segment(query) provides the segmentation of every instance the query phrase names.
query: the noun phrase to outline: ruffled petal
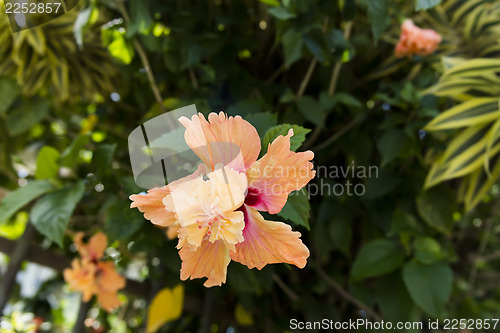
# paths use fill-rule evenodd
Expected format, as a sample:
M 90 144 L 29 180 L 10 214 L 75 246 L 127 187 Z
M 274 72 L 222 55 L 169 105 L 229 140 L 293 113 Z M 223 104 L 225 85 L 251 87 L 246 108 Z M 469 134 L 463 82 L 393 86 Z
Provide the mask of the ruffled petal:
M 230 252 L 231 259 L 252 268 L 262 269 L 266 264 L 281 263 L 287 263 L 295 265 L 301 268 L 305 267 L 309 253 L 308 248 L 304 245 L 300 239 L 301 233 L 292 230 L 289 225 L 284 223 L 264 220 L 261 214 L 255 209 L 245 205 L 242 209 L 245 215 L 245 228 L 243 231 L 244 242 L 236 244 L 235 248 L 235 252 Z
M 287 201 L 288 194 L 305 186 L 315 175 L 311 161 L 314 157 L 313 151 L 300 152 L 298 153 L 290 151 L 290 139 L 293 135 L 293 130 L 291 129 L 286 136 L 279 136 L 270 144 L 266 155 L 252 165 L 247 171 L 249 194 L 245 203 L 259 210 L 266 211 L 272 214 L 279 213 Z
M 162 201 L 170 192 L 168 185 L 160 188 L 155 188 L 148 191 L 147 195 L 132 195 L 128 198 L 133 201 L 130 207 L 133 208 L 137 208 L 143 213 L 145 218 L 155 224 L 163 227 L 167 227 L 176 221 L 175 213 L 171 211 L 167 211 Z
M 186 127 L 185 138 L 188 145 L 203 162 L 213 170 L 217 164 L 221 163 L 228 166 L 238 171 L 244 171 L 249 168 L 252 163 L 255 162 L 259 154 L 261 145 L 260 138 L 255 128 L 248 122 L 244 120 L 239 116 L 233 117 L 227 117 L 222 111 L 218 114 L 212 112 L 208 117 L 208 122 L 201 113 L 192 117 L 190 121 L 187 117 L 182 117 L 178 120 Z
M 212 243 L 207 240 L 205 240 L 200 247 L 193 251 L 189 247 L 184 246 L 180 249 L 179 254 L 182 260 L 181 274 L 180 276 L 181 280 L 200 278 L 206 277 L 208 278 L 204 284 L 205 287 L 219 286 L 226 281 L 227 267 L 230 261 L 229 251 L 221 240 Z
M 167 210 L 162 200 L 171 193 L 171 188 L 188 181 L 195 179 L 206 172 L 206 165 L 200 164 L 194 173 L 186 177 L 174 181 L 168 185 L 160 188 L 154 188 L 148 191 L 147 195 L 142 195 L 138 194 L 129 196 L 129 199 L 133 201 L 130 207 L 133 208 L 137 208 L 144 213 L 144 217 L 149 220 L 154 224 L 163 227 L 168 227 L 176 221 L 175 211 Z

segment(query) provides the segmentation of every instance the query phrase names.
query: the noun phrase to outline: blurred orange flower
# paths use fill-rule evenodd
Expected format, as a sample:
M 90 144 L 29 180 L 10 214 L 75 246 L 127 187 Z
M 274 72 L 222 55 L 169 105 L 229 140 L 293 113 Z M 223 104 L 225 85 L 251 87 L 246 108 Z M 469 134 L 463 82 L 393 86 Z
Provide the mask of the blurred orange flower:
M 438 47 L 442 39 L 438 33 L 431 29 L 422 29 L 416 26 L 410 19 L 406 19 L 401 26 L 402 32 L 398 43 L 395 49 L 395 56 L 399 58 L 407 56 L 409 57 L 414 54 L 424 56 L 432 54 Z
M 132 207 L 136 207 L 154 224 L 168 228 L 169 237 L 177 230 L 179 254 L 182 260 L 181 279 L 208 277 L 204 285 L 208 287 L 220 285 L 226 281 L 227 265 L 233 260 L 253 268 L 262 269 L 265 265 L 275 263 L 288 263 L 304 268 L 310 252 L 300 239 L 301 233 L 293 231 L 288 224 L 265 220 L 259 211 L 266 211 L 272 214 L 279 213 L 285 204 L 290 193 L 305 186 L 315 175 L 311 161 L 315 155 L 310 151 L 297 153 L 290 150 L 290 139 L 294 134 L 292 129 L 284 136 L 278 136 L 269 146 L 266 154 L 257 161 L 261 147 L 261 141 L 255 128 L 239 116 L 229 117 L 222 113 L 210 113 L 207 121 L 201 113 L 189 119 L 183 117 L 178 120 L 186 127 L 185 138 L 188 145 L 203 162 L 194 174 L 163 187 L 149 190 L 146 195 L 131 195 Z
M 74 241 L 77 246 L 81 258 L 74 259 L 72 263 L 72 268 L 65 269 L 63 273 L 66 281 L 72 290 L 82 293 L 83 301 L 88 302 L 94 294 L 102 308 L 109 312 L 121 304 L 116 293 L 125 286 L 125 279 L 116 272 L 113 261 L 101 261 L 103 255 L 107 245 L 107 238 L 104 234 L 100 232 L 92 237 L 87 244 L 82 243 L 83 233 L 80 232 L 75 235 Z

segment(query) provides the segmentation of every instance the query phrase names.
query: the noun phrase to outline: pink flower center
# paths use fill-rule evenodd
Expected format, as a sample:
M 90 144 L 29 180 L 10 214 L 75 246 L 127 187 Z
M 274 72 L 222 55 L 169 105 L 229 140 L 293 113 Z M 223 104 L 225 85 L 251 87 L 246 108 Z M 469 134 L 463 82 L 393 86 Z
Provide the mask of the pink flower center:
M 260 196 L 260 190 L 257 188 L 249 187 L 248 190 L 247 194 L 245 198 L 245 204 L 249 206 L 254 206 L 260 202 L 261 201 Z

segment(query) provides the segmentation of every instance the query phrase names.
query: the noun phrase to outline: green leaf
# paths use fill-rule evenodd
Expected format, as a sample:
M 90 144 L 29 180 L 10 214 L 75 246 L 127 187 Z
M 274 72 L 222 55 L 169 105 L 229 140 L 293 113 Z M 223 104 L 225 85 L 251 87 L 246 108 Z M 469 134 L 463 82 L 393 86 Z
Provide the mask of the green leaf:
M 418 211 L 420 215 L 428 225 L 443 233 L 449 233 L 454 223 L 453 216 L 455 199 L 452 192 L 444 188 L 437 187 L 426 191 L 417 197 L 416 202 Z
M 110 243 L 116 240 L 120 240 L 128 237 L 135 233 L 145 223 L 142 215 L 137 209 L 130 209 L 128 205 L 124 204 L 124 200 L 114 195 L 104 206 L 103 209 L 105 213 L 104 231 L 108 236 Z M 126 221 L 126 227 L 123 225 Z
M 280 135 L 286 136 L 291 128 L 294 133 L 290 140 L 290 150 L 295 151 L 301 146 L 310 130 L 310 129 L 305 128 L 298 125 L 282 124 L 280 125 L 274 126 L 267 131 L 262 141 L 262 153 L 266 152 L 269 144 L 270 144 Z
M 55 178 L 57 176 L 59 169 L 59 164 L 60 154 L 55 148 L 48 146 L 44 146 L 40 151 L 37 158 L 36 170 L 35 174 L 35 178 L 40 180 L 47 179 Z
M 380 278 L 374 283 L 375 299 L 383 313 L 384 318 L 396 321 L 409 321 L 412 311 L 416 308 L 407 290 L 401 275 L 401 271 L 396 271 L 396 272 Z
M 302 50 L 304 42 L 303 38 L 301 33 L 296 31 L 294 28 L 289 28 L 282 37 L 282 42 L 284 51 L 285 63 L 285 67 L 288 68 L 300 58 L 302 54 Z
M 57 243 L 62 248 L 62 243 L 65 231 L 70 218 L 77 204 L 83 196 L 85 188 L 83 182 L 79 182 L 72 186 L 50 193 L 39 199 L 31 211 L 31 221 L 37 230 L 49 239 Z
M 15 136 L 23 133 L 27 131 L 34 125 L 40 122 L 45 118 L 49 111 L 49 106 L 46 100 L 31 100 L 25 102 L 17 108 L 14 109 L 9 112 L 6 119 L 6 124 L 7 130 L 11 136 Z
M 146 32 L 151 26 L 153 22 L 153 19 L 150 13 L 150 2 L 147 0 L 130 0 L 130 21 L 127 27 L 127 37 L 130 37 L 134 35 L 139 32 Z
M 416 0 L 415 10 L 417 11 L 422 10 L 427 10 L 441 3 L 442 0 Z
M 50 182 L 46 181 L 31 181 L 25 186 L 17 189 L 9 193 L 4 197 L 0 203 L 0 223 L 8 221 L 15 213 L 27 204 L 38 197 L 54 189 Z
M 382 161 L 381 166 L 383 167 L 393 160 L 398 157 L 403 153 L 407 151 L 411 143 L 410 143 L 409 139 L 403 130 L 399 129 L 391 129 L 383 134 L 381 138 L 377 141 L 377 146 L 382 156 Z
M 350 256 L 351 243 L 352 239 L 352 228 L 353 224 L 352 218 L 348 210 L 344 209 L 341 207 L 334 207 L 336 208 L 328 207 L 335 211 L 329 224 L 328 230 L 331 238 L 335 246 L 343 253 L 347 256 Z
M 439 261 L 443 259 L 443 255 L 442 251 L 441 246 L 435 239 L 428 237 L 419 237 L 414 241 L 413 246 L 415 252 L 414 257 L 419 263 L 426 264 L 432 264 Z
M 389 9 L 388 5 L 387 0 L 362 0 L 359 2 L 367 8 L 368 19 L 372 27 L 372 32 L 375 40 L 377 40 L 384 31 L 387 25 L 389 14 Z
M 347 93 L 343 92 L 339 92 L 334 95 L 333 98 L 339 102 L 339 103 L 356 108 L 362 108 L 363 104 L 357 99 L 351 95 Z
M 453 273 L 449 266 L 443 262 L 435 263 L 431 265 L 424 265 L 420 264 L 415 261 L 410 261 L 403 267 L 403 278 L 408 291 L 415 302 L 420 308 L 428 314 L 434 317 L 438 317 L 442 314 L 445 305 L 451 296 L 453 281 Z
M 463 127 L 467 127 L 475 125 L 479 125 L 493 121 L 500 117 L 499 102 L 498 96 L 494 98 L 488 97 L 481 97 L 479 98 L 475 98 L 460 104 L 447 110 L 431 121 L 425 128 L 426 130 L 433 131 L 458 128 Z
M 317 29 L 313 29 L 303 36 L 304 41 L 306 46 L 312 54 L 316 57 L 318 61 L 322 63 L 326 61 L 330 54 L 330 49 L 327 42 L 325 38 L 325 34 L 318 27 Z
M 298 225 L 303 226 L 309 230 L 310 230 L 309 221 L 310 204 L 308 199 L 308 195 L 307 190 L 303 189 L 301 190 L 295 191 L 289 194 L 288 199 L 285 205 L 278 215 Z
M 2 101 L 0 104 L 0 114 L 4 114 L 8 110 L 19 94 L 20 90 L 15 80 L 7 77 L 2 76 L 0 79 L 0 100 Z
M 112 32 L 112 42 L 108 45 L 108 49 L 111 55 L 118 60 L 124 64 L 127 65 L 131 63 L 134 56 L 134 49 L 126 39 L 123 33 L 116 30 Z
M 302 115 L 308 120 L 315 124 L 315 125 L 323 127 L 325 123 L 325 120 L 327 115 L 320 106 L 320 104 L 313 98 L 309 96 L 302 96 L 297 102 L 297 106 Z
M 77 164 L 80 151 L 86 146 L 90 139 L 90 135 L 84 134 L 85 135 L 80 135 L 75 138 L 70 146 L 65 150 L 61 156 L 61 165 L 72 168 Z
M 112 144 L 103 144 L 99 145 L 95 151 L 92 159 L 91 168 L 96 171 L 99 176 L 102 177 L 108 173 L 110 168 L 113 157 L 117 147 L 116 143 Z
M 365 184 L 366 192 L 362 198 L 370 200 L 371 199 L 379 198 L 391 192 L 395 188 L 397 187 L 400 182 L 400 178 L 395 174 L 391 171 L 387 169 L 381 169 L 380 172 L 377 172 L 376 176 L 365 179 Z
M 388 236 L 393 236 L 402 233 L 407 233 L 413 235 L 418 235 L 422 233 L 423 229 L 416 218 L 412 215 L 411 215 L 400 209 L 397 209 L 393 215 L 391 229 Z
M 248 115 L 244 118 L 256 128 L 258 133 L 260 137 L 263 137 L 268 130 L 272 127 L 277 125 L 278 122 L 277 117 L 277 113 L 265 112 L 260 112 L 258 113 L 253 113 Z
M 369 277 L 373 277 L 383 275 L 396 269 L 402 265 L 404 260 L 404 254 L 397 242 L 385 239 L 378 239 L 368 243 L 360 250 L 351 270 L 351 277 L 355 280 L 360 280 Z
M 273 7 L 268 9 L 268 12 L 272 15 L 280 20 L 288 20 L 296 17 L 296 14 L 289 12 L 286 8 L 280 7 Z

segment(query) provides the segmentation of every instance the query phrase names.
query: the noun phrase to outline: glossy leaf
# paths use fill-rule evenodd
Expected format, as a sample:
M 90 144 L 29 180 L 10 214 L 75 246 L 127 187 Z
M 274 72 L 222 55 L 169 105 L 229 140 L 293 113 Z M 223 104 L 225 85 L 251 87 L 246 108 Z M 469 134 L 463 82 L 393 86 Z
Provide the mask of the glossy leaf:
M 404 266 L 403 273 L 403 278 L 408 291 L 415 303 L 426 313 L 433 317 L 439 317 L 443 312 L 444 308 L 450 297 L 452 291 L 453 279 L 453 273 L 449 266 L 444 262 L 440 262 L 429 265 L 420 264 L 415 261 L 410 261 Z
M 9 193 L 1 200 L 0 205 L 0 223 L 5 222 L 11 218 L 15 213 L 26 205 L 33 200 L 46 193 L 50 191 L 54 188 L 50 182 L 46 181 L 31 181 L 25 186 L 17 189 Z
M 402 265 L 404 260 L 404 255 L 400 248 L 399 244 L 397 242 L 385 239 L 378 239 L 368 243 L 361 248 L 352 267 L 351 276 L 354 280 L 360 280 L 365 278 L 378 276 L 386 274 L 396 269 Z
M 64 234 L 65 231 L 70 218 L 77 204 L 83 196 L 84 188 L 83 182 L 78 182 L 75 185 L 50 193 L 39 199 L 31 211 L 31 221 L 37 230 L 42 234 L 62 247 Z

